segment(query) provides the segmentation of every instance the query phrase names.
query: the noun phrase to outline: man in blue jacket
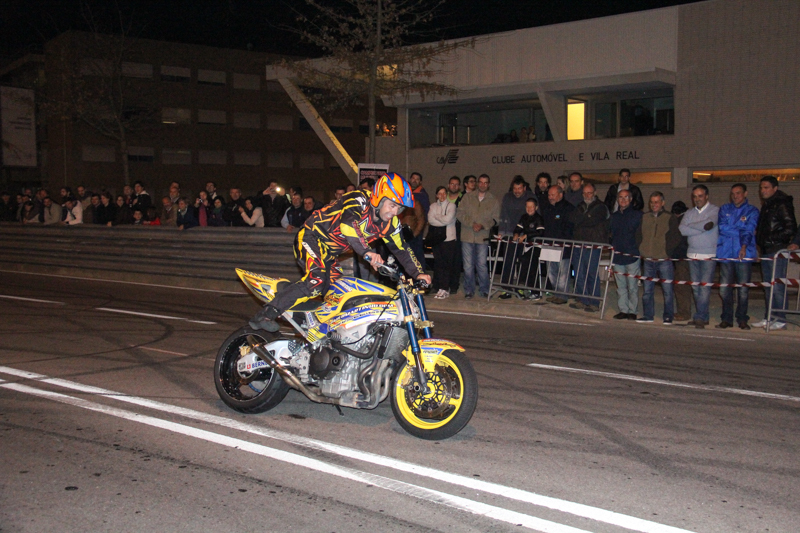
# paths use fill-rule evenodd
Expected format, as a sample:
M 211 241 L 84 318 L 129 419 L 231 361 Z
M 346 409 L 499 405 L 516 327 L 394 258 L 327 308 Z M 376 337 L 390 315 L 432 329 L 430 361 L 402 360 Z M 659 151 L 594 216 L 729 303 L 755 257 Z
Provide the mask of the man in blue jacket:
M 749 283 L 751 278 L 752 263 L 744 259 L 756 258 L 755 232 L 758 223 L 759 213 L 758 209 L 747 201 L 747 188 L 745 184 L 739 183 L 732 186 L 730 194 L 731 202 L 720 207 L 718 223 L 719 232 L 716 255 L 720 262 L 720 295 L 723 303 L 721 321 L 716 327 L 721 329 L 733 327 L 734 310 L 733 303 L 733 288 L 724 286 L 726 284 L 738 284 Z M 737 292 L 736 322 L 741 329 L 750 329 L 748 311 L 748 287 L 738 287 Z
M 618 207 L 617 211 L 610 215 L 611 243 L 614 249 L 614 269 L 617 288 L 619 313 L 612 318 L 617 319 L 623 319 L 636 320 L 638 305 L 638 280 L 635 276 L 640 276 L 640 254 L 637 241 L 637 237 L 640 233 L 643 215 L 641 211 L 633 208 L 631 191 L 623 189 L 618 192 L 616 203 Z

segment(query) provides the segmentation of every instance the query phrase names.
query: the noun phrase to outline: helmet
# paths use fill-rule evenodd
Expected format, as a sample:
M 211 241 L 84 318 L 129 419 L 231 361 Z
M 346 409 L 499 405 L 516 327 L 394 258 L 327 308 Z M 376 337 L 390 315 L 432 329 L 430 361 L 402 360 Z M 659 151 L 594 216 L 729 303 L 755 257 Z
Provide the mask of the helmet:
M 414 207 L 414 198 L 410 186 L 402 176 L 396 173 L 390 172 L 382 175 L 375 184 L 370 200 L 373 207 L 378 208 L 382 200 L 388 199 L 398 204 L 403 207 Z

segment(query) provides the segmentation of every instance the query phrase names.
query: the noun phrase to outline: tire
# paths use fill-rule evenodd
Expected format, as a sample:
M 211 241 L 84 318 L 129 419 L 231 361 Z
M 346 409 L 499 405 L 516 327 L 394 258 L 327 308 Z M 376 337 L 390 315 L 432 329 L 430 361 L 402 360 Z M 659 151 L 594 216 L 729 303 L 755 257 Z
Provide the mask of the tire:
M 424 396 L 408 388 L 415 382 L 415 368 L 406 364 L 397 374 L 392 384 L 391 403 L 394 416 L 405 431 L 419 438 L 427 440 L 442 440 L 453 436 L 463 429 L 471 418 L 477 405 L 478 393 L 477 377 L 471 364 L 463 352 L 456 350 L 446 350 L 441 355 L 434 372 L 427 374 L 430 393 Z
M 241 377 L 236 368 L 236 363 L 240 356 L 240 346 L 247 344 L 246 337 L 251 335 L 264 342 L 270 342 L 277 339 L 280 335 L 259 330 L 246 326 L 234 332 L 224 341 L 217 354 L 214 367 L 214 374 L 216 390 L 224 403 L 231 408 L 239 412 L 251 414 L 264 412 L 278 405 L 284 398 L 290 388 L 284 381 L 277 372 L 268 367 L 259 369 L 252 375 L 247 378 Z

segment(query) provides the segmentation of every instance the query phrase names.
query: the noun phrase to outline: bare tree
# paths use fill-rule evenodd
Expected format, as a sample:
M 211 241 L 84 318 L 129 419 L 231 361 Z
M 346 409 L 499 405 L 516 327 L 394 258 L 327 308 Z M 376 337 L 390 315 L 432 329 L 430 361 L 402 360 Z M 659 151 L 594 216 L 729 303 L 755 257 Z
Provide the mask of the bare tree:
M 116 141 L 122 159 L 124 184 L 130 184 L 130 174 L 128 154 L 128 144 L 132 136 L 153 130 L 158 126 L 152 91 L 154 85 L 144 80 L 153 77 L 152 65 L 136 62 L 138 41 L 132 30 L 132 24 L 125 21 L 122 13 L 118 10 L 119 21 L 114 34 L 104 33 L 87 12 L 86 19 L 92 32 L 71 32 L 69 46 L 62 46 L 57 62 L 57 73 L 49 80 L 43 105 L 48 114 L 53 115 L 82 124 L 103 137 Z
M 413 37 L 419 37 L 420 28 L 431 21 L 436 10 L 444 0 L 344 0 L 328 6 L 320 0 L 305 0 L 315 15 L 297 14 L 301 28 L 294 30 L 311 43 L 322 49 L 326 57 L 321 60 L 288 62 L 283 64 L 297 75 L 301 84 L 321 89 L 321 98 L 327 98 L 328 107 L 341 107 L 358 104 L 367 105 L 369 114 L 369 146 L 368 161 L 374 162 L 375 154 L 376 116 L 375 112 L 376 98 L 383 96 L 400 96 L 419 95 L 422 99 L 431 95 L 453 95 L 457 93 L 453 87 L 434 81 L 454 52 L 463 47 L 474 47 L 474 39 L 407 46 Z

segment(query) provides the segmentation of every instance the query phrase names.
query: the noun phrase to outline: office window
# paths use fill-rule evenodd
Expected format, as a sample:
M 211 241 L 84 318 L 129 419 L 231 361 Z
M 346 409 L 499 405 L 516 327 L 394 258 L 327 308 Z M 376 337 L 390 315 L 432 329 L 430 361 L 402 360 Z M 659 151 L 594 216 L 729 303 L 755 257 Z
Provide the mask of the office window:
M 261 165 L 261 155 L 259 152 L 243 151 L 234 152 L 234 164 L 239 165 L 256 166 Z
M 583 140 L 585 137 L 585 102 L 569 100 L 567 106 L 567 140 Z
M 107 145 L 82 145 L 82 160 L 86 162 L 110 162 L 112 163 L 116 161 L 116 147 Z
M 302 169 L 324 169 L 324 156 L 321 154 L 300 154 L 299 159 L 299 167 Z
M 198 84 L 215 85 L 226 85 L 227 81 L 227 73 L 224 71 L 198 69 Z
M 617 103 L 596 103 L 594 114 L 594 138 L 613 138 L 617 136 Z
M 639 136 L 659 134 L 674 134 L 674 97 L 670 94 L 669 96 L 646 98 L 625 99 L 620 101 L 620 136 Z
M 184 108 L 162 108 L 162 123 L 167 124 L 191 124 L 191 110 Z
M 227 152 L 219 150 L 199 150 L 198 153 L 198 164 L 204 164 L 223 165 L 227 164 Z
M 260 76 L 247 74 L 233 73 L 233 86 L 235 89 L 260 90 L 260 83 L 261 79 Z
M 160 67 L 161 81 L 180 82 L 185 83 L 190 81 L 191 77 L 191 69 L 186 67 L 180 67 L 163 65 Z
M 268 114 L 266 119 L 267 129 L 271 130 L 292 131 L 293 129 L 293 117 L 290 115 L 282 115 Z
M 261 127 L 260 113 L 234 112 L 233 117 L 233 126 L 239 128 L 245 128 L 260 129 Z
M 132 162 L 143 162 L 150 163 L 154 162 L 154 147 L 150 147 L 128 146 L 128 160 Z
M 162 163 L 166 165 L 191 165 L 191 150 L 171 149 L 162 149 Z
M 269 152 L 267 155 L 267 166 L 273 168 L 294 168 L 294 158 L 292 152 Z
M 198 124 L 215 124 L 222 125 L 227 124 L 227 115 L 225 111 L 217 110 L 207 110 L 199 109 L 198 112 Z
M 128 62 L 122 62 L 122 76 L 146 79 L 152 79 L 154 70 L 151 64 Z

